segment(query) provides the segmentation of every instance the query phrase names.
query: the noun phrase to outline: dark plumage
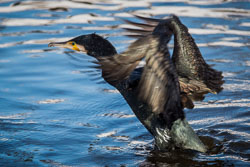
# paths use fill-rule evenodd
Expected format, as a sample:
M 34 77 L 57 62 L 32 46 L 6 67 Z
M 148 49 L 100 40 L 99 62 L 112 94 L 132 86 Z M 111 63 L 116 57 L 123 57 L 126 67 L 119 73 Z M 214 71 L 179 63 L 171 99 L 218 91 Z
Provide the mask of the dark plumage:
M 128 23 L 138 27 L 143 28 L 141 31 L 146 30 L 148 34 L 136 32 L 138 33 L 134 33 L 136 29 L 125 29 L 133 34 L 128 36 L 134 37 L 133 35 L 142 37 L 151 33 L 169 37 L 174 33 L 174 51 L 172 56 L 172 60 L 175 66 L 178 76 L 182 93 L 186 93 L 193 100 L 203 100 L 205 94 L 210 93 L 217 94 L 223 89 L 222 84 L 224 83 L 222 73 L 212 68 L 206 63 L 201 54 L 199 49 L 191 35 L 190 35 L 186 26 L 182 24 L 178 17 L 174 16 L 168 19 L 156 19 L 146 18 L 139 16 L 135 16 L 140 19 L 145 20 L 148 24 L 137 23 L 129 21 L 125 21 Z
M 163 20 L 138 17 L 146 21 L 151 24 L 145 24 L 128 21 L 125 22 L 144 28 L 141 30 L 126 29 L 129 31 L 136 32 L 137 40 L 131 44 L 125 52 L 118 54 L 115 49 L 109 41 L 95 34 L 83 35 L 65 42 L 54 43 L 50 43 L 49 46 L 56 46 L 69 48 L 87 53 L 87 54 L 96 58 L 97 68 L 101 68 L 103 78 L 110 84 L 118 89 L 130 106 L 137 117 L 155 138 L 157 147 L 162 150 L 167 149 L 171 149 L 176 146 L 181 148 L 192 149 L 204 152 L 207 150 L 192 129 L 185 120 L 185 116 L 183 110 L 184 107 L 193 108 L 192 100 L 202 99 L 207 92 L 216 93 L 221 90 L 222 80 L 221 72 L 218 72 L 207 65 L 193 39 L 186 28 L 176 16 Z M 171 59 L 167 46 L 172 34 L 174 34 L 175 43 L 174 52 Z M 144 67 L 135 69 L 143 58 L 146 62 Z
M 113 55 L 117 54 L 116 50 L 114 47 L 108 40 L 104 39 L 100 36 L 94 33 L 92 34 L 79 36 L 75 38 L 74 38 L 70 41 L 73 41 L 78 44 L 80 44 L 84 47 L 87 52 L 86 53 L 91 56 L 96 58 L 100 57 L 104 57 Z

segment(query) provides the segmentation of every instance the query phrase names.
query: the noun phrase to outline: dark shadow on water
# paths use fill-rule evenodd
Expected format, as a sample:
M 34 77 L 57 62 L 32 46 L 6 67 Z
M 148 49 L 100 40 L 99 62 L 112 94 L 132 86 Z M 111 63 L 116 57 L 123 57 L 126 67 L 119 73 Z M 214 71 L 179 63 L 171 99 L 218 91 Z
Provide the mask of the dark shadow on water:
M 176 150 L 169 152 L 151 151 L 149 155 L 145 158 L 147 159 L 138 166 L 142 167 L 161 166 L 183 166 L 187 167 L 192 166 L 211 166 L 215 167 L 228 166 L 234 166 L 234 164 L 233 163 L 228 161 L 229 160 L 219 160 L 215 159 L 205 158 L 211 153 L 204 154 L 202 155 L 201 153 L 192 151 L 193 150 Z
M 216 157 L 224 154 L 225 150 L 224 145 L 225 143 L 214 138 L 209 136 L 200 136 L 200 138 L 207 147 L 209 152 L 205 153 L 205 154 L 190 150 L 183 150 L 177 149 L 170 152 L 164 152 L 156 150 L 152 150 L 146 157 L 146 160 L 139 164 L 140 167 L 163 166 L 183 166 L 187 167 L 200 166 L 204 166 L 219 167 L 224 166 L 231 167 L 235 166 L 233 162 L 226 159 L 220 160 L 216 158 Z M 245 147 L 248 143 L 246 142 L 240 142 L 242 147 Z M 230 145 L 235 145 L 235 143 L 231 143 Z M 245 156 L 240 155 L 243 157 Z
M 139 165 L 141 167 L 168 166 L 176 166 L 195 167 L 193 166 L 202 167 L 208 166 L 211 167 L 220 167 L 225 166 L 230 167 L 234 167 L 234 164 L 233 164 L 226 160 L 225 161 L 221 160 L 213 160 L 209 161 L 205 160 L 206 161 L 197 160 L 197 161 L 191 158 L 188 158 L 184 155 L 176 154 L 166 155 L 159 156 L 158 154 L 156 155 L 152 155 L 149 157 L 146 158 L 148 159 Z
M 4 30 L 6 27 L 4 26 L 0 26 L 0 31 Z M 2 20 L 1 18 L 0 21 Z

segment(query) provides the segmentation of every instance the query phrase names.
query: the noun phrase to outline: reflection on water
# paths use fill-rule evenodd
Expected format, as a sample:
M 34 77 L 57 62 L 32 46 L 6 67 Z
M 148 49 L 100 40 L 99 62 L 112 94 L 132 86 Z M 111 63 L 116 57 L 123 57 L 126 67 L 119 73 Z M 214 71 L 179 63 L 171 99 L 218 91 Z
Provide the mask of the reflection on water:
M 250 81 L 250 39 L 250 9 L 247 1 L 201 0 L 192 1 L 180 0 L 175 0 L 168 2 L 164 0 L 142 0 L 136 1 L 114 0 L 98 0 L 88 1 L 84 0 L 40 1 L 23 1 L 1 0 L 0 5 L 0 105 L 1 110 L 0 117 L 0 166 L 163 166 L 250 166 L 250 109 L 250 89 L 249 85 Z M 47 47 L 48 43 L 54 41 L 64 41 L 78 35 L 96 32 L 108 38 L 115 46 L 119 52 L 124 50 L 134 39 L 123 36 L 127 34 L 121 29 L 129 26 L 122 22 L 122 18 L 137 21 L 132 14 L 137 14 L 145 16 L 163 17 L 172 14 L 178 15 L 194 37 L 199 46 L 204 57 L 214 68 L 223 72 L 226 81 L 223 92 L 216 96 L 209 94 L 205 101 L 196 103 L 196 109 L 186 111 L 187 118 L 209 149 L 208 154 L 203 154 L 178 150 L 166 153 L 154 151 L 152 137 L 139 122 L 119 93 L 107 84 L 95 84 L 98 82 L 103 83 L 98 72 L 93 72 L 90 67 L 92 58 L 82 54 L 60 49 Z

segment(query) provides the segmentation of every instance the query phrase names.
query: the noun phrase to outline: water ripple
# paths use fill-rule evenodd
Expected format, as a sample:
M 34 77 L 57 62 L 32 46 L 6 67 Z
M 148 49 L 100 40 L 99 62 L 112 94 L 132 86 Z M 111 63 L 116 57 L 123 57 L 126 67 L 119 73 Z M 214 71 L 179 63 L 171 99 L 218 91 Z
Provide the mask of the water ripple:
M 250 90 L 249 70 L 250 62 L 249 58 L 250 14 L 248 2 L 243 0 L 209 0 L 205 1 L 201 0 L 190 1 L 184 0 L 140 0 L 136 1 L 116 0 L 67 0 L 41 1 L 25 0 L 21 1 L 3 0 L 0 3 L 0 93 L 0 166 L 163 166 L 249 166 L 250 158 L 249 146 L 250 140 L 249 124 Z M 198 45 L 204 58 L 216 69 L 222 71 L 225 79 L 224 90 L 217 95 L 208 94 L 204 101 L 195 103 L 196 107 L 192 110 L 185 110 L 187 118 L 209 150 L 207 154 L 188 152 L 178 150 L 162 153 L 154 149 L 153 138 L 135 116 L 120 94 L 114 88 L 107 84 L 96 84 L 93 78 L 100 79 L 100 71 L 94 71 L 88 67 L 93 59 L 84 54 L 66 50 L 67 49 L 48 48 L 48 42 L 65 41 L 81 34 L 96 33 L 108 38 L 118 51 L 124 51 L 130 43 L 136 39 L 125 37 L 128 33 L 121 28 L 135 28 L 123 22 L 122 19 L 128 19 L 132 21 L 139 21 L 133 14 L 158 18 L 176 14 L 187 27 Z M 173 39 L 169 48 L 173 50 Z

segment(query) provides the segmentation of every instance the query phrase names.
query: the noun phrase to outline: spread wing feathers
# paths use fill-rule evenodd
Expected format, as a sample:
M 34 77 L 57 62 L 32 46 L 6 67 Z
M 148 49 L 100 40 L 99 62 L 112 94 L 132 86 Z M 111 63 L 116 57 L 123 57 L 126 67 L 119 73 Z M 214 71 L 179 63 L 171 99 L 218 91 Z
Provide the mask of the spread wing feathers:
M 125 30 L 134 34 L 127 34 L 130 35 L 140 35 L 141 37 L 145 37 L 144 36 L 152 34 L 152 31 L 143 29 L 139 29 L 129 28 L 122 28 Z
M 126 24 L 127 23 L 138 27 L 142 29 L 124 29 L 130 32 L 136 32 L 136 34 L 128 36 L 134 37 L 138 37 L 143 36 L 151 31 L 152 34 L 159 35 L 163 35 L 167 36 L 165 39 L 166 44 L 170 39 L 173 32 L 175 35 L 175 46 L 173 56 L 173 62 L 176 67 L 179 78 L 180 83 L 181 91 L 187 94 L 193 100 L 203 100 L 205 94 L 209 93 L 218 93 L 223 89 L 222 84 L 224 83 L 222 73 L 213 69 L 206 63 L 201 54 L 193 38 L 189 33 L 187 28 L 181 23 L 177 16 L 172 16 L 166 19 L 156 19 L 143 17 L 135 15 L 138 18 L 146 22 L 146 24 L 138 23 L 126 20 Z
M 143 101 L 151 106 L 153 112 L 159 113 L 163 113 L 165 120 L 176 118 L 184 117 L 182 109 L 184 107 L 193 108 L 193 104 L 191 100 L 184 94 L 180 96 L 180 88 L 177 74 L 175 69 L 170 59 L 169 52 L 164 42 L 163 44 L 159 36 L 149 35 L 149 36 L 141 38 L 131 44 L 127 51 L 126 51 L 121 54 L 117 54 L 111 57 L 98 57 L 98 62 L 96 62 L 102 70 L 103 77 L 107 82 L 112 83 L 116 83 L 128 78 L 131 73 L 136 67 L 141 60 L 145 57 L 146 63 L 143 69 L 142 75 L 138 86 L 137 84 L 138 97 Z
M 171 19 L 170 17 L 165 19 L 157 19 L 144 17 L 136 15 L 133 15 L 136 17 L 145 22 L 147 23 L 139 23 L 127 20 L 124 20 L 127 24 L 132 25 L 137 27 L 139 28 L 124 28 L 124 30 L 133 34 L 129 34 L 126 36 L 133 37 L 141 37 L 152 34 L 155 35 L 165 35 L 165 42 L 168 43 L 171 38 L 172 34 L 172 32 L 164 22 L 169 20 Z
M 131 73 L 136 67 L 139 63 L 144 57 L 146 52 L 148 51 L 149 47 L 148 47 L 151 42 L 150 37 L 151 39 L 150 35 L 149 37 L 140 38 L 129 46 L 129 48 L 124 52 L 120 54 L 117 54 L 111 57 L 98 57 L 98 62 L 95 62 L 100 66 L 97 68 L 101 68 L 103 72 L 102 73 L 103 77 L 106 81 L 111 82 L 118 82 L 124 79 L 127 79 Z
M 180 92 L 178 77 L 174 67 L 171 61 L 169 56 L 168 51 L 163 50 L 153 46 L 150 51 L 146 53 L 145 61 L 146 61 L 138 88 L 139 96 L 140 98 L 152 107 L 152 111 L 159 114 L 163 114 L 163 116 L 167 122 L 171 122 L 171 120 L 175 120 L 177 118 L 184 117 L 184 112 L 183 114 L 182 108 Z
M 157 25 L 158 25 L 159 21 L 159 19 L 148 18 L 135 15 L 134 16 L 136 17 L 145 22 L 146 22 L 146 24 L 144 23 L 139 23 L 127 20 L 124 19 L 123 21 L 128 24 L 131 25 L 138 27 L 139 28 L 124 28 L 124 30 L 127 30 L 125 31 L 129 32 L 133 34 L 128 34 L 127 36 L 136 38 L 140 37 L 144 37 L 148 35 L 152 34 L 152 33 Z
M 123 20 L 124 22 L 130 25 L 132 25 L 140 28 L 147 31 L 151 31 L 152 32 L 154 28 L 158 23 L 158 21 L 156 25 L 155 22 L 151 23 L 152 24 L 146 23 L 148 24 L 143 23 L 139 23 L 124 19 Z
M 191 35 L 189 34 L 188 30 L 180 21 L 177 16 L 173 16 L 173 19 L 169 22 L 169 27 L 173 30 L 174 34 L 174 52 L 172 58 L 177 70 L 178 75 L 181 77 L 188 78 L 190 82 L 182 85 L 186 85 L 189 89 L 193 89 L 192 87 L 196 87 L 195 92 L 200 93 L 199 91 L 214 93 L 216 94 L 222 90 L 222 84 L 224 83 L 223 79 L 222 72 L 217 71 L 209 66 L 205 61 L 202 56 L 199 49 Z M 190 93 L 191 91 L 186 92 Z
M 160 19 L 152 18 L 140 16 L 138 15 L 134 15 L 135 17 L 142 20 L 147 22 L 148 24 L 152 24 L 156 25 L 162 20 Z

